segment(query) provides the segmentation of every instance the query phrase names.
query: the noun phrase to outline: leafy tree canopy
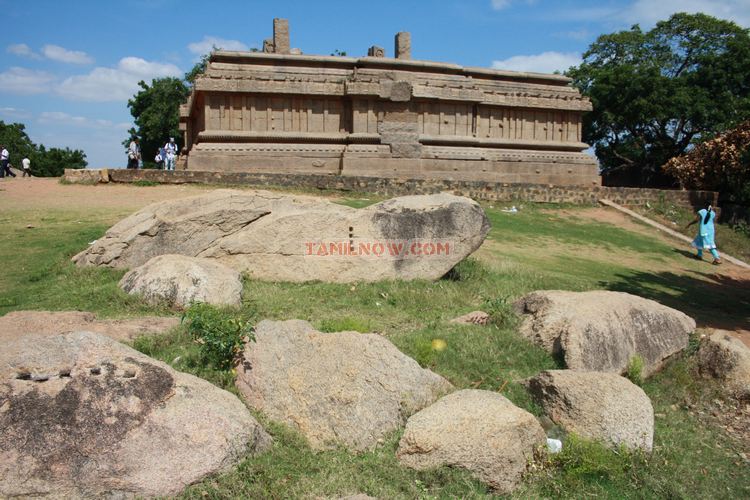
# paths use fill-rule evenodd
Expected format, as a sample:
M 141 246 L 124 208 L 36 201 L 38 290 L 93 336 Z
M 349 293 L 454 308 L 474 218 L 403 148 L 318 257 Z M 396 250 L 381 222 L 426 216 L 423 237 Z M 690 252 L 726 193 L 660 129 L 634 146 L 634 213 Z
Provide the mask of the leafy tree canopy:
M 684 153 L 694 144 L 710 138 L 750 117 L 750 33 L 732 22 L 717 19 L 707 15 L 678 13 L 645 33 L 637 24 L 629 30 L 600 36 L 583 56 L 583 63 L 567 72 L 583 94 L 591 99 L 594 110 L 584 118 L 583 140 L 594 145 L 605 177 L 614 175 L 631 185 L 664 185 L 674 181 L 660 169 L 670 158 Z
M 179 105 L 184 103 L 191 90 L 196 78 L 205 72 L 211 54 L 205 54 L 182 79 L 172 77 L 154 79 L 150 86 L 143 81 L 139 82 L 140 90 L 128 102 L 131 114 L 134 118 L 135 127 L 128 131 L 129 136 L 122 143 L 127 148 L 133 137 L 139 137 L 144 166 L 149 167 L 154 166 L 153 159 L 156 155 L 157 150 L 167 142 L 169 137 L 174 137 L 179 149 L 183 148 L 182 135 L 179 130 Z M 123 162 L 127 161 L 123 154 Z
M 4 145 L 9 151 L 11 164 L 21 169 L 21 160 L 27 156 L 31 162 L 31 172 L 33 176 L 48 177 L 61 176 L 66 168 L 85 168 L 87 164 L 85 153 L 81 150 L 77 150 L 54 148 L 47 149 L 44 145 L 37 145 L 32 142 L 25 130 L 25 125 L 18 123 L 6 124 L 0 120 L 0 144 Z
M 136 128 L 129 131 L 131 137 L 136 136 L 140 138 L 140 144 L 143 159 L 147 162 L 154 158 L 159 148 L 163 146 L 172 136 L 180 149 L 183 145 L 179 128 L 179 105 L 184 102 L 189 93 L 189 89 L 183 80 L 173 77 L 154 79 L 150 86 L 143 81 L 138 82 L 141 90 L 127 102 L 134 120 Z M 130 136 L 122 143 L 126 148 L 130 141 Z M 125 154 L 122 161 L 126 162 Z

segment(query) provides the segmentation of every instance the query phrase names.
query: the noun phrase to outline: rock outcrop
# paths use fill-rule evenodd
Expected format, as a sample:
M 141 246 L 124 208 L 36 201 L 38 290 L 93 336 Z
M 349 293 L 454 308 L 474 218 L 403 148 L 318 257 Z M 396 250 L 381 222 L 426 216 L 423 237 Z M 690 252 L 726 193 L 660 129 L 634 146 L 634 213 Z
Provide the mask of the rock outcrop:
M 72 259 L 78 264 L 126 268 L 138 267 L 156 255 L 171 254 L 212 258 L 256 279 L 275 281 L 299 281 L 317 280 L 338 282 L 373 281 L 388 279 L 437 279 L 480 246 L 489 230 L 489 221 L 480 206 L 470 199 L 446 194 L 400 197 L 358 210 L 319 199 L 270 193 L 217 190 L 201 196 L 163 202 L 148 206 L 112 227 L 102 238 Z
M 740 340 L 732 336 L 726 331 L 716 330 L 702 341 L 697 354 L 699 369 L 701 375 L 718 379 L 722 381 L 722 387 L 729 396 L 742 400 L 750 400 L 750 349 Z
M 376 446 L 383 437 L 402 426 L 410 415 L 430 404 L 452 387 L 446 380 L 431 371 L 422 368 L 412 359 L 402 353 L 388 340 L 378 335 L 353 332 L 323 333 L 316 331 L 307 321 L 266 321 L 256 324 L 254 342 L 247 343 L 237 373 L 237 386 L 251 407 L 261 411 L 272 419 L 285 423 L 303 434 L 315 449 L 326 449 L 341 445 L 353 450 L 365 450 Z
M 512 404 L 508 399 L 498 393 L 480 390 L 461 390 L 444 397 L 435 403 L 409 418 L 397 452 L 398 459 L 403 465 L 420 470 L 443 466 L 459 467 L 471 471 L 473 475 L 501 493 L 509 493 L 519 484 L 536 451 L 545 445 L 546 437 L 542 428 L 534 416 Z
M 97 498 L 169 496 L 210 474 L 226 470 L 249 453 L 258 452 L 270 446 L 270 438 L 237 397 L 197 377 L 177 372 L 169 367 L 109 338 L 86 331 L 45 337 L 30 335 L 4 344 L 0 352 L 0 497 Z
M 126 273 L 120 281 L 119 286 L 127 293 L 141 296 L 147 302 L 153 304 L 164 303 L 171 306 L 186 307 L 195 301 L 221 306 L 241 306 L 242 282 L 240 273 L 224 265 L 209 259 L 169 254 L 155 257 L 144 264 Z
M 687 347 L 689 336 L 695 329 L 695 321 L 683 313 L 650 300 L 622 292 L 600 291 L 577 292 L 561 291 L 536 291 L 525 296 L 515 303 L 516 310 L 525 316 L 520 329 L 522 334 L 551 353 L 562 358 L 568 368 L 578 370 L 624 373 L 633 357 L 640 356 L 644 362 L 643 375 L 648 376 L 661 368 L 665 360 Z
M 124 342 L 131 341 L 140 336 L 163 333 L 179 325 L 180 317 L 144 317 L 128 319 L 119 319 L 99 320 L 94 313 L 75 311 L 13 311 L 0 318 L 0 342 L 5 342 L 17 339 L 30 334 L 48 336 L 77 331 L 88 331 L 100 334 Z
M 618 374 L 599 372 L 587 372 L 568 370 L 548 370 L 526 381 L 526 385 L 533 398 L 539 403 L 548 417 L 567 431 L 589 439 L 603 441 L 606 445 L 615 447 L 622 445 L 632 449 L 641 449 L 648 452 L 652 451 L 654 430 L 654 414 L 651 401 L 642 389 Z

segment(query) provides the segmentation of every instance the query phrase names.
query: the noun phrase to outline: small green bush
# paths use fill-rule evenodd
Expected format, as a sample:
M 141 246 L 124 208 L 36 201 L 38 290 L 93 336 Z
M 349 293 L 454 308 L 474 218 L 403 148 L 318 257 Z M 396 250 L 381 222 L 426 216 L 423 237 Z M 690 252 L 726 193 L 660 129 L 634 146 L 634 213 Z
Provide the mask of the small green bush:
M 199 303 L 190 306 L 183 315 L 182 320 L 194 341 L 199 344 L 202 358 L 206 362 L 221 370 L 225 370 L 231 368 L 241 352 L 244 342 L 254 341 L 251 324 L 239 314 L 219 309 L 209 304 Z
M 627 369 L 627 378 L 636 385 L 641 386 L 643 382 L 643 375 L 644 361 L 641 356 L 636 354 L 630 358 Z
M 516 325 L 518 318 L 514 310 L 509 296 L 502 296 L 496 297 L 485 298 L 483 304 L 484 311 L 488 313 L 490 317 L 490 322 L 494 325 L 501 328 L 506 327 L 512 327 Z

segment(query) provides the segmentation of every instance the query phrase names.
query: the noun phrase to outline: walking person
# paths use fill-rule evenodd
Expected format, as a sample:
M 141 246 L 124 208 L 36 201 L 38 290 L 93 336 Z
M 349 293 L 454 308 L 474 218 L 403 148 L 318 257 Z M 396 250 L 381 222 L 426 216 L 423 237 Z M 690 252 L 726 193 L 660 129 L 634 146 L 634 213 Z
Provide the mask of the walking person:
M 169 170 L 174 171 L 175 167 L 175 162 L 178 149 L 173 137 L 170 137 L 168 143 L 164 146 L 165 154 L 165 170 Z
M 698 233 L 691 245 L 697 249 L 696 259 L 703 260 L 703 250 L 709 250 L 713 258 L 712 264 L 719 266 L 722 262 L 715 243 L 715 226 L 714 228 L 715 212 L 709 202 L 705 207 L 697 212 L 697 217 L 686 226 L 686 229 L 695 224 L 699 224 Z
M 127 169 L 139 169 L 140 152 L 139 139 L 134 136 L 129 145 L 128 150 L 128 158 Z
M 15 178 L 16 176 L 11 170 L 9 164 L 9 153 L 5 146 L 0 145 L 0 177 L 11 176 Z
M 23 173 L 22 177 L 31 177 L 30 169 L 31 163 L 27 156 L 22 159 L 22 165 Z

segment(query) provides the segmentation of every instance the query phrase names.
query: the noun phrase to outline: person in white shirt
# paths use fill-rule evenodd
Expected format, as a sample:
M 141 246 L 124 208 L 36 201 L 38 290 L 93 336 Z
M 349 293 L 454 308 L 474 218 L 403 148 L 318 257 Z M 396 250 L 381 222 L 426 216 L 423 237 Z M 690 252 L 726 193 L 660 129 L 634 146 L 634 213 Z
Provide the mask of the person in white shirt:
M 175 166 L 175 162 L 176 156 L 178 149 L 173 137 L 170 137 L 168 143 L 164 146 L 165 154 L 165 170 L 174 170 Z
M 139 139 L 135 136 L 131 141 L 129 145 L 128 152 L 128 158 L 127 169 L 138 169 L 139 165 L 140 155 Z
M 22 158 L 23 177 L 31 177 L 30 168 L 31 164 L 30 160 L 26 157 Z
M 9 153 L 5 146 L 0 145 L 0 178 L 6 176 L 11 176 L 15 178 L 16 176 L 11 170 L 9 166 Z

